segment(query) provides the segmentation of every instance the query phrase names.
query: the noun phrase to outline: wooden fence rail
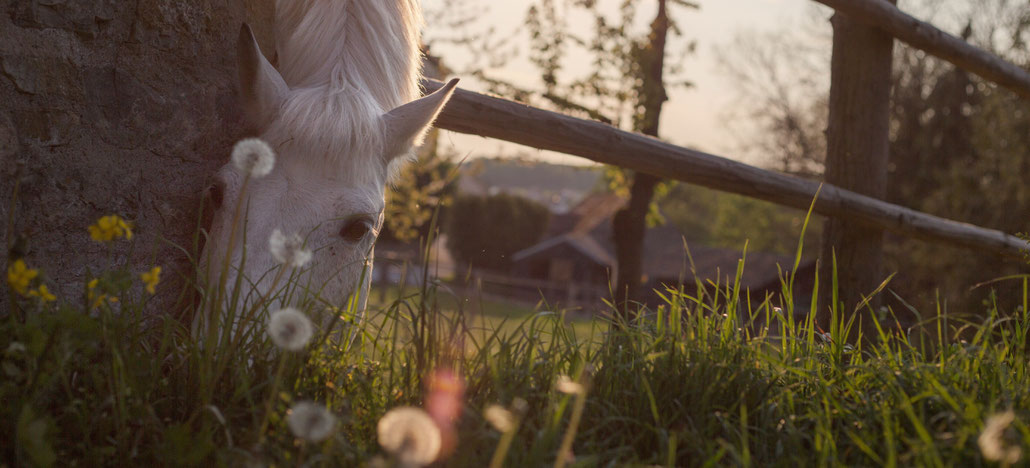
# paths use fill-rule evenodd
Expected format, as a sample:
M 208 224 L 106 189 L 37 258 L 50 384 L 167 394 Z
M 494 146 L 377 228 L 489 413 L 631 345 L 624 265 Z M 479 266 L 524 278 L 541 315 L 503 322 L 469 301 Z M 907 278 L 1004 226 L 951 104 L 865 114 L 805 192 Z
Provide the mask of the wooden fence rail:
M 818 192 L 814 211 L 825 216 L 846 218 L 903 235 L 948 243 L 1016 259 L 1030 251 L 1028 243 L 1016 237 L 999 231 L 941 218 L 865 196 L 830 185 L 769 171 L 717 156 L 677 146 L 649 137 L 621 130 L 603 123 L 576 118 L 500 98 L 459 89 L 437 120 L 437 127 L 453 131 L 504 140 L 540 149 L 555 151 L 676 180 L 760 199 L 800 209 L 807 209 Z M 424 80 L 422 84 L 428 93 L 434 91 L 443 85 L 436 80 Z
M 870 26 L 881 29 L 904 42 L 1008 89 L 1025 99 L 1030 99 L 1030 73 L 1023 69 L 941 30 L 930 24 L 917 19 L 905 13 L 892 4 L 882 0 L 815 0 Z

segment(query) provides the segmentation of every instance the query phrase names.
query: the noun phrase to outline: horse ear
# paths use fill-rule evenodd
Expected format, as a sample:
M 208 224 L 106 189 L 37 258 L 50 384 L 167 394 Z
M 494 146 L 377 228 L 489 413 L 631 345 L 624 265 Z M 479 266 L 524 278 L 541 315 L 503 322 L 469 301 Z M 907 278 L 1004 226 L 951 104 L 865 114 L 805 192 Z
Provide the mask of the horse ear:
M 421 143 L 431 125 L 452 95 L 459 80 L 453 79 L 435 92 L 429 95 L 398 107 L 387 113 L 384 117 L 386 129 L 386 151 L 385 156 L 388 161 L 405 154 L 413 147 Z
M 245 114 L 249 122 L 258 127 L 262 127 L 268 124 L 274 117 L 288 91 L 288 87 L 280 74 L 270 63 L 261 52 L 250 26 L 244 23 L 239 34 L 237 47 L 238 69 L 242 102 Z

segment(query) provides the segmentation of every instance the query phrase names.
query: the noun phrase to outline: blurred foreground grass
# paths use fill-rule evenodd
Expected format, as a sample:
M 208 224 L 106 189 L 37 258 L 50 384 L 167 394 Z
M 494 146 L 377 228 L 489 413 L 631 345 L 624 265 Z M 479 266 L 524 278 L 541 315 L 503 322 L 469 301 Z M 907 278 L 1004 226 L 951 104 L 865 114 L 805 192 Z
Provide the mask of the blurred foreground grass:
M 153 310 L 150 297 L 161 271 L 132 272 L 126 264 L 96 273 L 84 286 L 81 297 L 57 297 L 45 288 L 45 275 L 20 259 L 8 259 L 8 305 L 0 317 L 0 453 L 6 466 L 419 466 L 435 458 L 434 466 L 1008 466 L 1023 463 L 1030 443 L 1030 275 L 1006 278 L 1022 285 L 1022 297 L 986 302 L 981 310 L 950 314 L 945 307 L 922 314 L 924 321 L 902 330 L 891 311 L 859 311 L 880 318 L 875 330 L 861 330 L 869 340 L 847 343 L 855 321 L 836 310 L 830 330 L 819 330 L 810 310 L 794 310 L 791 276 L 783 277 L 783 310 L 766 302 L 752 311 L 736 286 L 715 291 L 699 283 L 662 291 L 666 303 L 654 309 L 638 308 L 631 319 L 609 322 L 566 320 L 562 311 L 532 310 L 495 301 L 469 302 L 435 285 L 386 294 L 361 321 L 354 301 L 337 308 L 315 297 L 297 302 L 299 319 L 285 331 L 306 330 L 305 317 L 334 312 L 294 346 L 270 335 L 270 316 L 289 316 L 270 308 L 279 298 L 228 304 L 230 310 L 250 311 L 230 330 L 238 339 L 203 340 L 169 310 Z M 383 424 L 388 414 L 426 415 L 430 423 Z M 415 464 L 405 451 L 421 446 L 432 448 L 431 457 Z M 1002 310 L 998 303 L 1020 303 L 1014 310 Z M 741 260 L 736 279 L 748 265 Z

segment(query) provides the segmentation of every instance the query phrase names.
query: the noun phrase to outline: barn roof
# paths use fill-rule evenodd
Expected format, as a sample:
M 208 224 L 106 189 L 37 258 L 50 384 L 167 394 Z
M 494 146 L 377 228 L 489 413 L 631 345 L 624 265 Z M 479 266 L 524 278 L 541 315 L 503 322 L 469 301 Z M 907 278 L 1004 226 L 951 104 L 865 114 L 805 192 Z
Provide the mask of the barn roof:
M 567 245 L 578 251 L 596 264 L 606 267 L 613 267 L 615 263 L 614 257 L 594 239 L 588 235 L 576 233 L 569 233 L 553 237 L 516 253 L 512 256 L 512 261 L 519 262 L 544 254 L 556 247 L 562 245 Z

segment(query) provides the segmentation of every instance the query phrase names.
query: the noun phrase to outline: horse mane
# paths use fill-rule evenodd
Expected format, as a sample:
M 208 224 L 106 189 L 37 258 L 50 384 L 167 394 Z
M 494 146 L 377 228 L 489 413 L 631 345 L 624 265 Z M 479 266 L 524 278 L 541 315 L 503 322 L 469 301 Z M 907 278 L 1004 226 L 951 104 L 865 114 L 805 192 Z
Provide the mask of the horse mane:
M 417 0 L 277 0 L 277 48 L 280 72 L 288 85 L 292 88 L 327 86 L 332 90 L 357 89 L 371 94 L 383 109 L 389 110 L 419 97 L 418 80 L 421 71 L 420 34 L 422 20 Z
M 279 122 L 272 127 L 270 137 L 284 141 L 291 140 L 307 149 L 322 154 L 305 157 L 323 156 L 329 165 L 336 165 L 337 169 L 354 173 L 362 179 L 373 178 L 380 181 L 390 178 L 378 158 L 384 146 L 380 118 L 385 112 L 420 97 L 419 82 L 421 72 L 420 31 L 422 20 L 417 0 L 277 0 L 276 23 L 278 70 L 292 91 L 281 109 Z M 392 163 L 391 174 L 398 166 Z

